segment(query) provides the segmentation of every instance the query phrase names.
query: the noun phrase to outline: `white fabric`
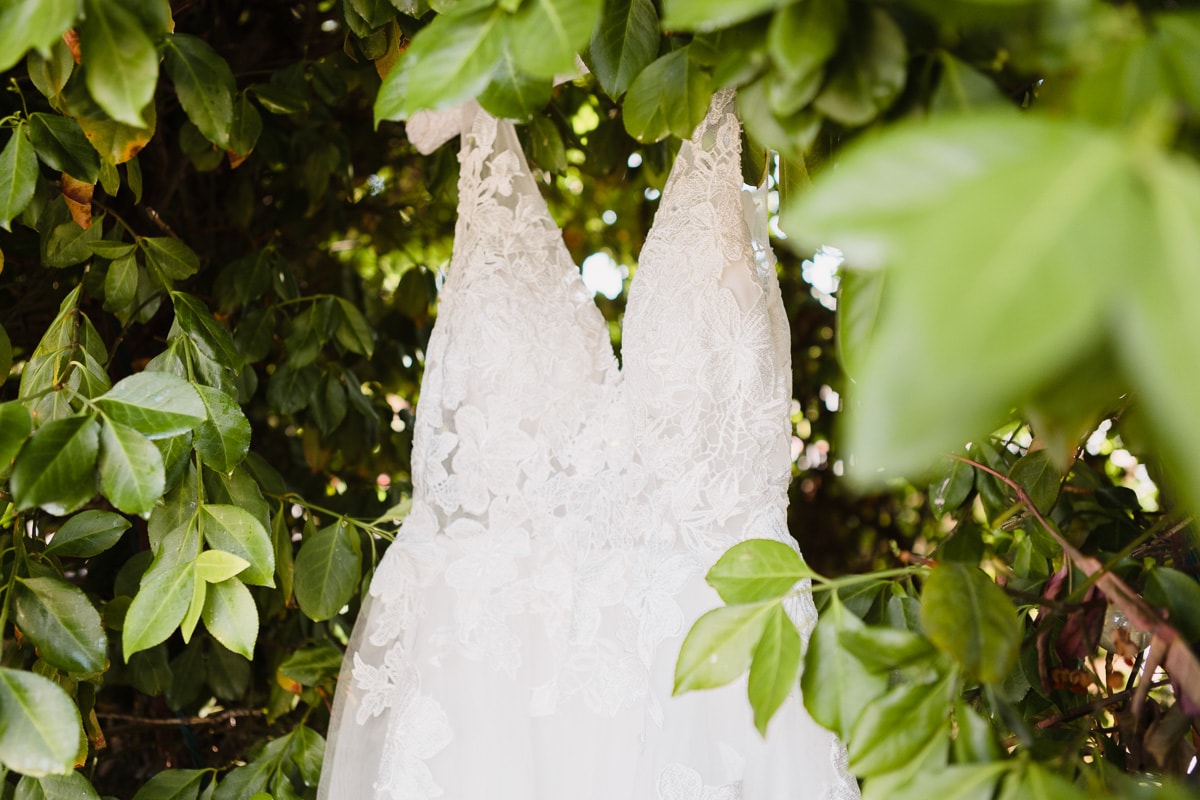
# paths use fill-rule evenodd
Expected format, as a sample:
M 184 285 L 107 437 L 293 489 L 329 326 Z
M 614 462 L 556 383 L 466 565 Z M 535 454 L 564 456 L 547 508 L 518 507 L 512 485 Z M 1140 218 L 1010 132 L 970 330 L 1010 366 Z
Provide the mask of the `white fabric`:
M 785 525 L 789 463 L 790 347 L 761 205 L 741 192 L 739 125 L 724 91 L 691 141 L 684 143 L 643 251 L 625 315 L 624 370 L 618 369 L 604 324 L 538 192 L 512 127 L 471 106 L 459 113 L 463 137 L 455 250 L 428 352 L 413 444 L 414 508 L 379 566 L 347 653 L 318 797 L 330 800 L 758 800 L 858 798 L 840 743 L 807 717 L 796 690 L 773 721 L 765 742 L 754 729 L 744 684 L 671 698 L 674 665 L 683 636 L 700 614 L 721 604 L 702 576 L 726 548 L 747 537 L 768 537 L 792 544 Z M 807 595 L 790 610 L 806 634 L 816 617 Z

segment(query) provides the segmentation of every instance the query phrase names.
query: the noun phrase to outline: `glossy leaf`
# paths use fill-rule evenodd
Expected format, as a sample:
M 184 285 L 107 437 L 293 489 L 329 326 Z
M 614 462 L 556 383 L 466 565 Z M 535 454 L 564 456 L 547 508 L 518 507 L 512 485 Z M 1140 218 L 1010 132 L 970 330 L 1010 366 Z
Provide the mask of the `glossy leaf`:
M 793 591 L 799 581 L 810 578 L 814 575 L 794 548 L 778 541 L 763 539 L 749 539 L 729 549 L 708 572 L 706 579 L 717 591 L 727 604 L 752 603 L 784 597 Z
M 34 433 L 18 454 L 9 481 L 9 488 L 20 511 L 37 506 L 56 516 L 65 516 L 88 502 L 96 493 L 94 470 L 99 451 L 99 423 L 91 416 L 75 416 L 46 423 Z
M 196 389 L 186 381 L 169 373 L 144 371 L 122 379 L 109 391 L 94 401 L 105 417 L 127 426 L 152 439 L 167 437 L 191 431 L 206 418 L 206 407 Z
M 806 707 L 815 721 L 838 734 L 844 741 L 862 711 L 885 691 L 888 685 L 886 676 L 871 672 L 842 646 L 839 638 L 842 631 L 856 631 L 864 628 L 862 621 L 848 611 L 835 597 L 821 616 L 809 639 L 801 679 L 802 693 Z
M 192 600 L 196 575 L 191 562 L 182 562 L 147 573 L 126 614 L 122 633 L 124 654 L 127 662 L 132 655 L 166 640 L 177 629 L 184 617 Z
M 254 645 L 258 635 L 259 621 L 257 609 L 248 589 L 239 579 L 231 579 L 209 585 L 202 616 L 206 627 L 212 635 L 228 649 L 249 659 L 253 658 Z
M 161 453 L 152 442 L 136 430 L 107 419 L 101 430 L 99 464 L 101 490 L 117 509 L 129 514 L 147 514 L 165 491 L 165 472 Z
M 0 760 L 6 768 L 34 777 L 56 774 L 71 773 L 77 753 L 81 722 L 75 705 L 59 686 L 44 677 L 25 671 L 0 666 L 0 708 L 4 708 L 4 724 L 0 726 Z
M 1009 477 L 1024 489 L 1036 508 L 1044 514 L 1049 513 L 1059 494 L 1062 478 L 1058 469 L 1052 462 L 1046 450 L 1032 450 L 1015 462 L 1009 472 Z
M 37 158 L 34 147 L 29 136 L 28 123 L 21 122 L 12 129 L 12 133 L 6 145 L 0 153 L 0 227 L 12 231 L 11 223 L 25 208 L 33 197 L 37 175 Z
M 305 538 L 296 557 L 294 584 L 295 598 L 301 610 L 310 618 L 318 621 L 332 618 L 349 602 L 357 587 L 361 572 L 361 554 L 357 534 L 342 523 L 334 523 Z
M 143 237 L 138 240 L 138 245 L 144 254 L 148 265 L 170 280 L 181 280 L 189 277 L 197 271 L 199 262 L 195 252 L 185 244 L 175 239 L 164 237 Z
M 129 520 L 122 516 L 108 511 L 88 510 L 73 515 L 56 531 L 46 548 L 46 554 L 51 554 L 61 557 L 73 557 L 86 558 L 94 556 L 107 550 L 113 546 L 130 526 Z
M 206 465 L 221 472 L 229 472 L 243 460 L 249 448 L 251 437 L 250 425 L 240 407 L 233 398 L 219 390 L 197 385 L 197 390 L 207 409 L 207 417 L 195 430 L 194 447 Z
M 238 576 L 246 583 L 255 585 L 274 586 L 274 555 L 271 540 L 261 522 L 245 509 L 230 505 L 206 503 L 199 508 L 200 527 L 205 539 L 212 548 L 229 552 L 242 558 L 251 564 Z
M 656 59 L 660 37 L 657 13 L 652 0 L 605 0 L 600 20 L 591 40 L 589 50 L 592 72 L 610 97 L 616 98 L 624 94 L 638 74 Z
M 337 298 L 341 320 L 336 329 L 335 335 L 338 342 L 347 350 L 370 358 L 374 350 L 374 333 L 360 310 L 353 304 L 343 298 Z
M 921 620 L 926 633 L 938 648 L 952 657 L 971 675 L 986 683 L 998 683 L 1004 680 L 1015 665 L 1019 652 L 1021 633 L 1015 608 L 1003 591 L 979 569 L 961 563 L 945 562 L 935 568 L 926 580 L 921 597 Z
M 98 180 L 100 163 L 98 155 L 75 120 L 60 115 L 37 112 L 30 116 L 29 127 L 30 138 L 39 158 L 54 170 L 68 173 L 72 176 L 87 183 L 94 183 Z
M 33 420 L 24 404 L 16 401 L 0 404 L 0 474 L 6 473 L 14 458 L 33 430 Z
M 172 291 L 170 295 L 175 309 L 176 321 L 182 330 L 188 335 L 203 354 L 221 364 L 236 370 L 240 368 L 242 360 L 227 329 L 220 325 L 203 302 L 193 296 L 182 292 Z
M 949 726 L 949 712 L 954 681 L 946 677 L 933 684 L 901 684 L 867 705 L 853 726 L 847 745 L 850 769 L 857 775 L 865 777 L 898 769 L 917 755 L 941 731 Z
M 787 697 L 796 689 L 802 649 L 800 635 L 783 607 L 779 604 L 764 626 L 762 636 L 754 650 L 749 672 L 748 691 L 751 705 L 754 711 L 754 722 L 761 735 L 766 736 L 768 723 Z
M 129 307 L 137 298 L 139 274 L 136 261 L 132 255 L 127 255 L 114 261 L 110 264 L 105 277 L 104 291 L 105 297 L 105 309 L 115 312 L 121 311 Z
M 87 88 L 96 102 L 115 121 L 137 127 L 147 125 L 142 112 L 152 100 L 158 76 L 158 53 L 139 19 L 124 4 L 98 0 L 84 0 L 85 21 L 80 30 L 80 44 L 86 69 Z
M 767 625 L 780 605 L 778 601 L 768 601 L 717 608 L 701 616 L 689 631 L 683 642 L 676 666 L 673 694 L 726 685 L 741 675 L 751 666 L 752 657 Z
M 236 87 L 234 77 L 227 62 L 207 43 L 197 37 L 173 32 L 166 37 L 164 66 L 174 85 L 180 104 L 191 121 L 207 139 L 223 149 L 230 147 L 230 132 L 233 121 L 233 97 Z
M 712 90 L 709 75 L 689 58 L 689 47 L 685 46 L 656 60 L 640 73 L 629 88 L 624 105 L 625 126 L 630 135 L 642 142 L 656 142 L 671 134 L 684 138 L 688 137 L 707 112 Z
M 218 550 L 207 550 L 199 554 L 194 563 L 198 578 L 209 583 L 218 583 L 232 578 L 249 566 L 249 562 L 231 553 Z
M 46 661 L 67 672 L 96 673 L 105 670 L 107 640 L 99 615 L 92 603 L 79 588 L 56 578 L 32 577 L 19 580 L 12 588 L 16 623 L 24 635 L 32 640 Z
M 69 771 L 64 774 L 35 777 L 29 774 L 22 776 L 12 800 L 101 800 L 93 785 L 78 771 Z
M 134 795 L 133 800 L 197 800 L 204 779 L 209 774 L 209 770 L 193 769 L 167 769 L 152 776 Z
M 508 22 L 507 32 L 512 52 L 520 69 L 534 76 L 547 79 L 574 71 L 574 55 L 585 46 L 600 16 L 603 0 L 525 0 Z

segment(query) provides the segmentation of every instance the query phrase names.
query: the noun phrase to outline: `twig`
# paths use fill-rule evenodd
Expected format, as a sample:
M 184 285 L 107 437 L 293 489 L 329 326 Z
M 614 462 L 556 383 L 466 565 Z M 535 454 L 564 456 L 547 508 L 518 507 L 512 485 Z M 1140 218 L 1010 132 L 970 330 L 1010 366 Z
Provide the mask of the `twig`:
M 263 712 L 257 709 L 230 709 L 204 717 L 151 718 L 111 712 L 96 712 L 97 717 L 101 719 L 132 723 L 139 725 L 153 727 L 173 727 L 183 725 L 195 727 L 221 724 L 234 718 L 263 716 Z

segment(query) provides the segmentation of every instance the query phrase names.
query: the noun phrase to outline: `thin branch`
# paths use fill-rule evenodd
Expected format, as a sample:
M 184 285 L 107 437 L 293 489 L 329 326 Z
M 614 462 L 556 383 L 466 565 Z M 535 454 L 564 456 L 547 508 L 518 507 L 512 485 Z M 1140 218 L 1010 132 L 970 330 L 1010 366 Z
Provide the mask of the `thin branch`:
M 125 722 L 148 727 L 205 726 L 218 725 L 237 718 L 248 717 L 259 717 L 263 715 L 263 711 L 256 709 L 229 709 L 224 711 L 204 717 L 153 718 L 110 712 L 96 712 L 96 716 L 100 719 Z

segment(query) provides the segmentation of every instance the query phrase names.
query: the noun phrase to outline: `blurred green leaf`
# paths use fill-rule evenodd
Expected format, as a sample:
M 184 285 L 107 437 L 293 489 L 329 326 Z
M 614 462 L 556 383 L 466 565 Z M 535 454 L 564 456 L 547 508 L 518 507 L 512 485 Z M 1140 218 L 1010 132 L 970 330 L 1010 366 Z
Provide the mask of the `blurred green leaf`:
M 660 36 L 656 8 L 651 0 L 605 0 L 599 24 L 594 30 L 589 48 L 591 70 L 609 97 L 617 98 L 624 94 L 634 80 L 657 56 Z
M 1003 591 L 979 569 L 962 563 L 944 562 L 933 569 L 926 580 L 921 597 L 921 620 L 926 633 L 938 648 L 952 657 L 971 675 L 986 683 L 1001 683 L 1015 665 L 1019 652 L 1021 634 L 1016 609 Z
M 80 721 L 75 705 L 59 686 L 43 677 L 24 671 L 0 667 L 0 708 L 4 709 L 5 724 L 0 727 L 0 760 L 7 768 L 33 777 L 72 772 L 78 745 Z
M 16 788 L 13 800 L 102 800 L 94 788 L 80 772 L 70 771 L 60 775 L 46 775 L 39 778 L 29 774 L 22 777 Z
M 512 54 L 521 70 L 537 77 L 548 79 L 573 72 L 575 55 L 586 45 L 600 17 L 603 0 L 523 0 L 519 9 L 507 22 L 507 34 Z
M 850 27 L 867 31 L 855 36 L 830 64 L 827 83 L 814 102 L 815 108 L 827 117 L 849 126 L 865 125 L 890 106 L 904 87 L 908 55 L 903 33 L 889 14 L 879 8 L 871 8 L 864 15 L 849 22 Z
M 550 79 L 532 76 L 520 70 L 509 43 L 505 42 L 497 67 L 486 90 L 478 98 L 480 105 L 490 113 L 501 118 L 524 120 L 541 110 L 550 100 L 552 87 Z
M 17 401 L 0 404 L 0 475 L 6 474 L 13 459 L 33 431 L 33 420 L 24 404 Z
M 1150 570 L 1144 594 L 1146 600 L 1158 607 L 1167 609 L 1170 624 L 1182 633 L 1190 643 L 1200 642 L 1200 583 L 1194 578 L 1178 570 L 1163 566 L 1158 566 Z
M 689 57 L 690 46 L 685 46 L 656 60 L 640 73 L 629 88 L 624 105 L 624 118 L 626 129 L 633 137 L 643 142 L 658 142 L 670 134 L 687 139 L 697 124 L 703 119 L 707 111 L 712 92 L 710 75 Z
M 48 54 L 51 47 L 74 22 L 80 11 L 80 0 L 13 0 L 0 6 L 0 70 L 6 71 L 16 64 L 31 48 Z
M 793 78 L 804 78 L 821 70 L 826 62 L 834 53 L 847 23 L 847 11 L 843 0 L 803 0 L 782 7 L 772 18 L 768 33 L 768 46 L 772 59 L 782 72 Z
M 80 44 L 86 69 L 87 88 L 96 102 L 115 121 L 137 127 L 144 127 L 147 123 L 142 112 L 152 101 L 158 75 L 158 52 L 140 21 L 124 4 L 98 0 L 84 0 L 85 20 L 79 30 Z
M 761 14 L 777 6 L 784 5 L 784 0 L 665 0 L 663 27 L 669 30 L 683 30 L 706 31 L 727 27 L 741 21 Z

